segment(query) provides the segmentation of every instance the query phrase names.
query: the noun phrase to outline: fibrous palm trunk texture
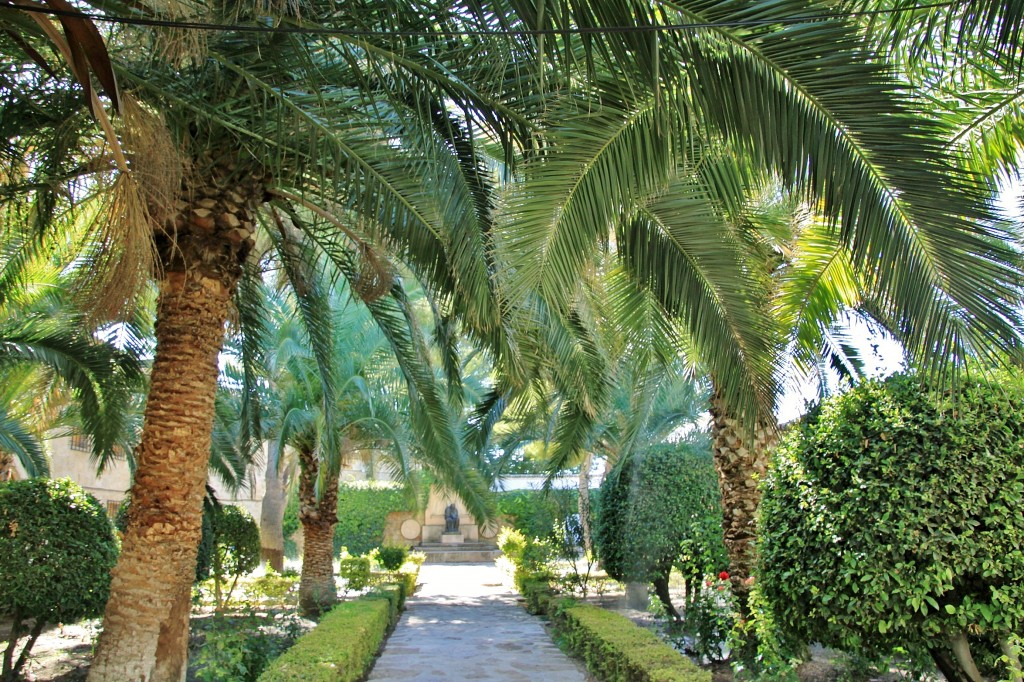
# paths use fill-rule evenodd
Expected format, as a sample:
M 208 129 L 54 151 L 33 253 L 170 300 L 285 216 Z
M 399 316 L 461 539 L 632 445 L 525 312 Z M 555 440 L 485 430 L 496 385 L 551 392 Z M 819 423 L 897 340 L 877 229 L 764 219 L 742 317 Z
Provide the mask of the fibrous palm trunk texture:
M 154 238 L 161 267 L 156 324 L 156 346 L 142 437 L 135 454 L 137 467 L 131 494 L 131 509 L 119 560 L 114 572 L 101 635 L 89 675 L 90 682 L 177 682 L 185 679 L 191 592 L 201 528 L 202 508 L 210 449 L 218 366 L 231 297 L 252 244 L 252 208 L 263 199 L 262 180 L 249 173 L 240 181 L 232 168 L 214 170 L 203 184 L 186 187 L 166 223 L 156 226 Z
M 724 539 L 730 564 L 729 575 L 734 592 L 740 600 L 741 608 L 745 610 L 750 587 L 749 580 L 755 567 L 756 516 L 761 497 L 757 484 L 766 471 L 769 449 L 774 442 L 776 429 L 763 423 L 751 431 L 730 413 L 720 398 L 716 395 L 712 400 L 712 444 L 714 464 L 717 471 L 722 502 Z
M 306 615 L 317 615 L 337 601 L 337 595 L 333 571 L 333 538 L 337 517 L 338 475 L 322 477 L 322 490 L 318 496 L 316 486 L 319 473 L 319 463 L 313 452 L 300 452 L 299 502 L 300 506 L 299 517 L 303 532 L 303 556 L 299 592 L 299 608 Z

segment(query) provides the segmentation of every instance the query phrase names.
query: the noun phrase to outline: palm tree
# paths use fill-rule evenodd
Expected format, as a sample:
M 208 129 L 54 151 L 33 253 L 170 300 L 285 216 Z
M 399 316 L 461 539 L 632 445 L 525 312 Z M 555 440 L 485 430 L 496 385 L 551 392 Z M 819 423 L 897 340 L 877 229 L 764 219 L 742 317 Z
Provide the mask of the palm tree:
M 453 8 L 427 15 L 398 3 L 384 13 L 330 3 L 303 3 L 301 18 L 282 10 L 281 22 L 297 29 L 330 26 L 375 32 L 376 36 L 233 32 L 212 33 L 198 56 L 167 57 L 180 43 L 161 42 L 162 36 L 127 28 L 109 38 L 111 62 L 122 88 L 135 96 L 125 100 L 121 143 L 128 152 L 128 174 L 97 145 L 95 128 L 82 116 L 79 98 L 54 95 L 44 77 L 16 89 L 16 104 L 29 111 L 35 101 L 46 101 L 61 114 L 20 127 L 11 134 L 32 157 L 51 162 L 49 179 L 72 179 L 106 202 L 106 219 L 97 221 L 96 251 L 84 255 L 96 265 L 95 300 L 119 303 L 151 275 L 157 280 L 156 348 L 142 439 L 137 449 L 133 509 L 90 677 L 94 679 L 179 679 L 185 668 L 188 601 L 214 406 L 218 357 L 233 295 L 259 229 L 282 235 L 290 222 L 337 265 L 367 300 L 383 295 L 379 314 L 398 324 L 403 314 L 380 245 L 409 265 L 445 305 L 447 315 L 484 338 L 500 338 L 483 233 L 475 226 L 486 205 L 477 203 L 480 169 L 466 151 L 481 126 L 503 141 L 517 134 L 508 107 L 495 96 L 507 94 L 504 73 L 487 66 L 472 87 L 451 75 L 483 50 L 480 40 L 431 39 L 397 29 L 428 30 L 489 20 L 487 14 Z M 262 20 L 233 3 L 174 4 L 189 17 L 221 22 Z M 94 6 L 116 14 L 162 18 L 146 4 L 97 1 Z M 433 452 L 458 452 L 458 439 L 451 433 L 434 433 Z M 421 421 L 440 416 L 421 390 L 413 416 Z M 10 189 L 25 189 L 58 202 L 51 182 Z M 32 61 L 21 49 L 22 64 Z
M 788 329 L 779 329 L 771 314 L 771 270 L 751 254 L 740 233 L 751 195 L 771 184 L 794 195 L 819 216 L 836 254 L 840 251 L 868 289 L 865 306 L 903 341 L 911 355 L 933 372 L 952 373 L 969 355 L 997 358 L 1018 348 L 1018 272 L 1008 229 L 993 219 L 984 181 L 956 169 L 955 159 L 944 148 L 951 128 L 899 94 L 904 86 L 876 56 L 857 23 L 836 17 L 827 3 L 675 2 L 658 5 L 602 2 L 578 5 L 576 13 L 535 14 L 530 25 L 552 28 L 556 37 L 541 47 L 560 59 L 550 78 L 585 68 L 599 77 L 575 80 L 579 91 L 548 98 L 540 151 L 526 160 L 501 209 L 498 260 L 507 265 L 503 295 L 526 308 L 538 291 L 552 317 L 567 321 L 585 318 L 597 254 L 604 245 L 680 324 L 684 339 L 713 381 L 714 452 L 722 489 L 725 528 L 735 586 L 742 595 L 752 561 L 757 474 L 775 430 L 773 407 Z M 689 25 L 676 32 L 654 30 L 623 36 L 558 32 L 615 20 L 631 25 Z M 582 423 L 593 418 L 581 401 L 574 408 Z

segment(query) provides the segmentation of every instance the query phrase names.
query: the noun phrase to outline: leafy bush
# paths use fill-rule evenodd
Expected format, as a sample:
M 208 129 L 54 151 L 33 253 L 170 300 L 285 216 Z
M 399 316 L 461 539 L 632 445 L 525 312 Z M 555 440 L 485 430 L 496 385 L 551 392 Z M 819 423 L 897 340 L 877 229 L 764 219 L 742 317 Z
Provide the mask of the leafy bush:
M 352 682 L 363 679 L 396 616 L 392 616 L 393 600 L 376 596 L 340 603 L 326 614 L 314 630 L 300 638 L 293 647 L 273 662 L 259 678 L 260 682 Z
M 278 627 L 272 616 L 250 615 L 238 618 L 215 618 L 204 634 L 202 645 L 190 659 L 194 677 L 199 682 L 222 682 L 226 680 L 241 682 L 254 682 L 271 662 L 293 645 L 301 631 L 292 620 L 284 630 Z
M 294 575 L 285 575 L 277 573 L 268 562 L 264 575 L 250 581 L 245 587 L 248 596 L 257 601 L 284 604 L 297 588 L 300 576 Z
M 721 508 L 716 476 L 710 455 L 695 453 L 684 445 L 667 445 L 657 447 L 622 463 L 602 482 L 600 511 L 595 520 L 595 541 L 605 569 L 610 576 L 621 581 L 653 583 L 660 598 L 672 615 L 677 615 L 668 597 L 668 578 L 673 564 L 680 564 L 687 579 L 698 581 L 708 574 L 717 574 L 727 563 L 721 529 Z
M 339 576 L 346 580 L 346 591 L 352 590 L 357 591 L 364 589 L 370 583 L 371 577 L 371 568 L 372 564 L 371 559 L 367 556 L 350 556 L 343 547 L 339 563 Z
M 637 625 L 625 616 L 591 605 L 573 603 L 571 600 L 554 609 L 552 622 L 556 631 L 571 650 L 582 658 L 591 672 L 600 680 L 610 682 L 711 682 L 711 673 L 699 669 L 696 665 L 650 631 Z
M 526 538 L 522 532 L 513 528 L 506 527 L 498 534 L 497 543 L 499 548 L 513 566 L 513 577 L 516 588 L 521 594 L 525 594 L 525 583 L 533 581 L 542 581 L 549 582 L 556 577 L 550 566 L 550 562 L 553 556 L 552 546 L 546 541 L 535 538 Z
M 497 498 L 498 513 L 506 517 L 510 526 L 528 537 L 548 538 L 552 536 L 554 528 L 561 524 L 568 510 L 576 511 L 578 491 L 572 490 L 518 490 L 498 493 Z
M 4 678 L 15 675 L 25 662 L 31 645 L 47 623 L 70 622 L 102 613 L 109 593 L 110 574 L 118 555 L 118 543 L 112 526 L 101 504 L 70 479 L 51 480 L 38 478 L 0 484 L 0 613 L 11 616 L 13 623 L 3 670 Z M 30 640 L 16 660 L 12 657 L 19 637 L 31 633 Z M 30 631 L 25 623 L 30 619 L 35 621 Z
M 212 519 L 213 531 L 212 574 L 214 582 L 218 610 L 228 603 L 240 577 L 253 571 L 259 565 L 261 553 L 261 543 L 259 529 L 252 516 L 245 510 L 235 506 L 225 505 L 217 510 Z M 222 591 L 222 587 L 229 578 L 232 584 L 225 595 Z
M 383 546 L 377 549 L 377 560 L 381 566 L 387 571 L 392 572 L 398 571 L 407 560 L 409 553 L 408 547 L 404 545 L 399 545 L 395 546 Z
M 764 496 L 761 508 L 760 582 L 776 620 L 796 644 L 811 641 L 872 656 L 888 654 L 896 645 L 933 653 L 941 669 L 958 676 L 964 662 L 954 662 L 945 647 L 952 640 L 962 649 L 968 632 L 1006 643 L 1012 634 L 1024 631 L 1024 521 L 1019 505 L 1024 496 L 1024 390 L 1019 382 L 1006 381 L 999 385 L 965 380 L 957 392 L 938 396 L 913 376 L 895 376 L 883 382 L 867 382 L 815 409 L 782 440 L 763 486 Z

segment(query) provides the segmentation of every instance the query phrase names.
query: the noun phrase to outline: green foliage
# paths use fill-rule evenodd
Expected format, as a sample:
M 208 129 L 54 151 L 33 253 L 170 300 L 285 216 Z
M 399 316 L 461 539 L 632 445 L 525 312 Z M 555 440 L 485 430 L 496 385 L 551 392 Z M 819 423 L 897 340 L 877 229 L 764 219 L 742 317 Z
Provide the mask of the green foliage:
M 497 499 L 498 512 L 507 519 L 507 524 L 523 533 L 527 537 L 547 538 L 552 536 L 554 530 L 564 519 L 566 510 L 576 511 L 577 491 L 573 490 L 519 490 L 499 493 Z
M 376 551 L 377 561 L 386 571 L 393 572 L 397 571 L 403 566 L 407 559 L 409 554 L 409 548 L 405 545 L 386 546 L 379 547 Z
M 340 577 L 346 580 L 346 591 L 358 591 L 363 589 L 370 583 L 372 562 L 369 556 L 352 556 L 347 553 L 346 549 L 342 548 L 338 573 Z
M 389 513 L 409 510 L 409 500 L 401 485 L 393 482 L 369 481 L 340 482 L 338 496 L 338 521 L 335 527 L 334 548 L 336 553 L 346 546 L 353 554 L 365 554 L 383 543 L 387 517 Z M 299 529 L 297 492 L 293 492 L 288 499 L 283 520 L 283 530 L 285 538 L 289 538 Z
M 315 629 L 301 638 L 293 647 L 275 661 L 259 678 L 260 682 L 354 682 L 363 678 L 383 642 L 386 633 L 394 621 L 392 599 L 374 596 L 341 603 L 325 615 Z
M 698 579 L 723 569 L 727 563 L 721 531 L 721 512 L 715 471 L 709 455 L 695 453 L 687 445 L 661 445 L 622 463 L 602 484 L 600 509 L 595 519 L 595 542 L 604 567 L 609 575 L 621 581 L 651 582 L 669 573 L 673 564 L 678 564 L 686 577 Z
M 204 634 L 202 646 L 191 658 L 191 665 L 194 669 L 194 679 L 200 682 L 222 682 L 226 680 L 241 682 L 254 682 L 272 661 L 289 648 L 297 639 L 299 632 L 293 620 L 283 630 L 276 625 L 273 616 L 249 615 L 237 618 L 215 618 Z
M 516 588 L 520 593 L 525 595 L 525 586 L 528 582 L 541 581 L 548 583 L 556 577 L 550 566 L 553 555 L 553 549 L 550 543 L 545 540 L 525 537 L 522 532 L 513 528 L 505 527 L 500 532 L 497 539 L 498 547 L 513 566 L 513 577 Z
M 736 604 L 730 588 L 728 578 L 710 577 L 702 582 L 695 583 L 696 596 L 687 603 L 685 614 L 685 629 L 692 637 L 690 648 L 699 660 L 719 661 L 723 656 L 722 645 L 726 642 L 736 622 L 735 613 Z
M 101 614 L 109 594 L 111 570 L 118 556 L 118 543 L 112 526 L 101 504 L 69 479 L 29 479 L 0 484 L 0 613 L 13 617 L 12 635 L 9 639 L 9 654 L 13 653 L 19 635 L 28 633 L 23 621 L 34 619 L 33 633 L 47 623 L 68 622 Z M 24 649 L 12 668 L 15 672 L 23 664 L 28 651 Z M 5 660 L 5 674 L 12 672 L 6 668 L 10 658 Z
M 249 597 L 260 602 L 269 602 L 273 604 L 284 604 L 295 591 L 299 581 L 299 575 L 284 575 L 276 572 L 268 563 L 264 574 L 248 582 L 245 586 L 246 592 Z
M 594 606 L 567 601 L 554 610 L 552 622 L 558 634 L 573 652 L 582 657 L 591 673 L 601 680 L 609 682 L 710 682 L 711 674 L 700 669 L 688 659 L 647 629 L 638 626 L 625 616 Z
M 980 380 L 964 381 L 957 391 L 936 396 L 929 386 L 913 376 L 895 376 L 883 382 L 867 382 L 823 404 L 790 430 L 778 448 L 764 485 L 760 521 L 760 583 L 778 623 L 796 643 L 813 641 L 870 656 L 883 656 L 899 645 L 915 650 L 942 645 L 949 633 L 969 631 L 1001 638 L 1024 631 L 1024 517 L 1019 510 L 1024 494 L 1024 390 L 1018 380 L 995 385 Z
M 216 588 L 218 609 L 227 603 L 239 578 L 253 571 L 259 565 L 261 550 L 259 527 L 249 513 L 237 506 L 226 505 L 219 508 L 212 516 L 213 534 L 212 575 Z M 221 585 L 230 578 L 232 583 L 226 595 L 221 600 Z

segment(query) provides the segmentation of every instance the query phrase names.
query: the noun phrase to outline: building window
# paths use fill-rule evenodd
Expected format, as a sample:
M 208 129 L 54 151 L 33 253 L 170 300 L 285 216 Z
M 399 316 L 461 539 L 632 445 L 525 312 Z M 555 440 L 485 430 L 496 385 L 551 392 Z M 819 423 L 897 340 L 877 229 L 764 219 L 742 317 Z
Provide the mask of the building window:
M 88 452 L 92 450 L 92 444 L 90 439 L 88 436 L 76 434 L 71 437 L 70 444 L 70 449 L 78 451 L 83 451 Z

